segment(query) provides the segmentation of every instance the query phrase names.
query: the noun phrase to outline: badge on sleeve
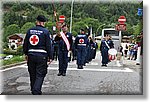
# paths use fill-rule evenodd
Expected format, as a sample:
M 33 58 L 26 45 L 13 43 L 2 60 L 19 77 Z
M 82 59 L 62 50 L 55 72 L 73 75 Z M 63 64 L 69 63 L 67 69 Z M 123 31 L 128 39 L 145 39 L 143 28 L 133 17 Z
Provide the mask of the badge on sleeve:
M 29 40 L 30 44 L 34 46 L 38 44 L 39 42 L 39 37 L 36 35 L 32 35 Z

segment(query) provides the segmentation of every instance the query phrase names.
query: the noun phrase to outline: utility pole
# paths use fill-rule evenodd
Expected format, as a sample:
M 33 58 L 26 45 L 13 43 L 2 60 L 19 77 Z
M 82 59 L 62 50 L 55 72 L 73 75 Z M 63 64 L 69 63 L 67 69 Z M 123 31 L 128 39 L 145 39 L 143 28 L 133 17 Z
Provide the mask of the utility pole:
M 73 7 L 74 0 L 72 0 L 71 7 L 71 11 L 70 24 L 70 34 L 72 31 L 72 19 Z

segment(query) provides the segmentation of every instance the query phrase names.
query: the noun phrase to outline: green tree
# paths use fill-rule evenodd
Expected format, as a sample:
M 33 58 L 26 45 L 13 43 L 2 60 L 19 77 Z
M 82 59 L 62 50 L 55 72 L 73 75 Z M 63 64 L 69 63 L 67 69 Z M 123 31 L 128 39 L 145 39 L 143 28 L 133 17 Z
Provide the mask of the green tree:
M 72 35 L 76 37 L 78 34 L 78 32 L 74 31 L 72 31 Z
M 133 30 L 134 28 L 134 35 L 139 35 L 141 31 L 141 29 L 142 29 L 140 24 L 139 23 L 135 26 L 134 26 Z
M 140 18 L 137 15 L 137 9 L 140 8 L 138 7 L 143 8 L 142 2 L 140 5 L 139 3 L 127 2 L 121 3 L 123 2 L 118 3 L 114 2 L 101 3 L 103 2 L 95 3 L 90 3 L 86 2 L 84 3 L 74 2 L 73 15 L 73 24 L 72 31 L 76 33 L 79 32 L 80 28 L 85 28 L 85 24 L 87 25 L 93 29 L 93 33 L 97 32 L 97 28 L 99 33 L 102 28 L 101 27 L 99 28 L 100 25 L 105 24 L 105 27 L 114 27 L 114 24 L 118 24 L 118 20 L 119 16 L 123 15 L 126 17 L 127 21 L 126 20 L 127 25 L 129 24 L 125 33 L 126 34 L 130 34 L 134 32 L 136 33 L 140 32 L 136 29 L 142 27 L 134 27 L 140 22 Z M 54 22 L 53 9 L 51 4 L 38 3 L 34 4 L 26 3 L 21 3 L 15 2 L 17 3 L 5 3 L 3 7 L 4 7 L 4 24 L 4 28 L 12 24 L 17 24 L 21 29 L 26 22 L 30 22 L 34 23 L 36 19 L 37 15 L 41 14 L 46 16 L 49 20 L 51 22 L 51 21 Z M 66 17 L 66 21 L 64 21 L 68 24 L 70 24 L 70 8 L 71 2 L 67 2 L 69 3 L 55 3 L 55 7 L 59 18 L 59 15 L 65 15 Z M 48 23 L 47 22 L 46 27 L 50 30 L 52 30 L 52 27 L 53 23 Z M 135 30 L 132 32 L 133 28 Z
M 20 29 L 18 25 L 14 24 L 9 25 L 7 28 L 4 29 L 4 35 L 3 33 L 4 40 L 3 38 L 4 42 L 7 42 L 7 38 L 8 36 L 16 33 L 20 33 Z
M 134 30 L 132 26 L 128 23 L 127 25 L 126 23 L 127 27 L 126 25 L 127 31 L 126 32 L 128 33 L 126 33 L 129 37 L 129 35 L 133 34 Z
M 48 30 L 52 32 L 53 28 L 53 26 L 56 26 L 55 22 L 49 22 L 51 21 L 47 22 L 46 22 L 45 26 Z
M 28 11 L 27 17 L 27 21 L 30 22 L 35 22 L 38 15 L 44 15 L 48 18 L 49 18 L 47 12 L 44 11 L 39 8 L 35 8 L 35 9 L 29 12 Z
M 31 22 L 28 22 L 24 24 L 21 29 L 21 33 L 26 34 L 27 30 L 30 28 L 35 26 L 35 24 Z
M 16 24 L 16 20 L 17 16 L 16 13 L 12 11 L 7 11 L 9 12 L 4 13 L 4 19 L 3 17 L 4 21 L 4 25 L 3 23 L 4 27 L 10 26 L 8 25 L 12 24 Z
M 90 27 L 92 27 L 93 33 L 96 33 L 98 26 L 99 28 L 99 23 L 98 19 L 90 18 L 86 18 L 82 21 L 84 22 L 84 27 L 85 25 L 85 24 L 89 26 Z
M 19 46 L 17 49 L 17 54 L 19 55 L 23 55 L 23 46 Z
M 78 33 L 79 33 L 81 28 L 85 29 L 84 28 L 86 27 L 84 22 L 82 21 L 78 22 L 75 22 L 72 27 L 72 32 L 74 33 L 72 33 L 75 37 L 77 34 Z
M 20 11 L 21 9 L 21 4 L 20 3 L 16 3 L 10 8 L 14 11 Z

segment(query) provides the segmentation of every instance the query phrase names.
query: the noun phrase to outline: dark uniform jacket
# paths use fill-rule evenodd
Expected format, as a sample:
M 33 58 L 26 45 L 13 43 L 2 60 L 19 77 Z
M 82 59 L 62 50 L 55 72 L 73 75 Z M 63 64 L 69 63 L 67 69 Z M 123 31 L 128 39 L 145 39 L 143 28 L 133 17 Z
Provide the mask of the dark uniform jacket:
M 52 56 L 52 50 L 51 46 L 52 47 L 50 38 L 50 34 L 48 30 L 42 26 L 38 25 L 37 26 L 32 28 L 28 30 L 24 41 L 23 47 L 23 51 L 25 55 L 31 54 L 32 55 L 41 56 L 45 56 L 50 58 L 51 60 Z M 31 42 L 31 39 L 32 35 L 34 35 L 38 36 L 39 40 L 36 39 L 38 38 L 34 39 L 38 41 L 37 45 L 33 45 L 32 43 L 33 39 L 33 37 Z M 36 51 L 37 50 L 47 51 L 45 52 L 47 53 L 40 52 L 36 52 Z M 34 51 L 33 52 L 29 50 L 36 50 Z
M 107 52 L 109 50 L 108 46 L 105 44 L 107 43 L 106 40 L 102 40 L 101 43 L 100 47 L 100 51 L 106 50 Z
M 58 46 L 59 50 L 63 51 L 67 51 L 67 47 L 65 42 L 64 42 L 63 38 L 56 35 L 55 39 L 54 39 L 58 44 Z M 72 34 L 68 32 L 67 31 L 66 36 L 70 44 L 70 50 L 72 50 L 72 42 L 73 44 Z
M 108 40 L 107 42 L 110 48 L 114 48 L 114 44 L 112 40 Z
M 88 43 L 88 40 L 87 35 L 83 34 L 78 34 L 75 40 L 75 48 L 77 48 L 79 46 L 85 46 L 86 47 Z

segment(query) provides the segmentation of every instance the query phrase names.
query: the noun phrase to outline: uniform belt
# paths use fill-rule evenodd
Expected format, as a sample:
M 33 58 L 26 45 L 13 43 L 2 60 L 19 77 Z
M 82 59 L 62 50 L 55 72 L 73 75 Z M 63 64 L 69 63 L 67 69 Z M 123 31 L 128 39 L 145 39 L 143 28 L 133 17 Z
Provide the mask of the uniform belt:
M 82 46 L 86 46 L 86 44 L 78 44 L 76 45 Z
M 39 52 L 46 53 L 48 52 L 42 49 L 29 49 L 29 52 Z

